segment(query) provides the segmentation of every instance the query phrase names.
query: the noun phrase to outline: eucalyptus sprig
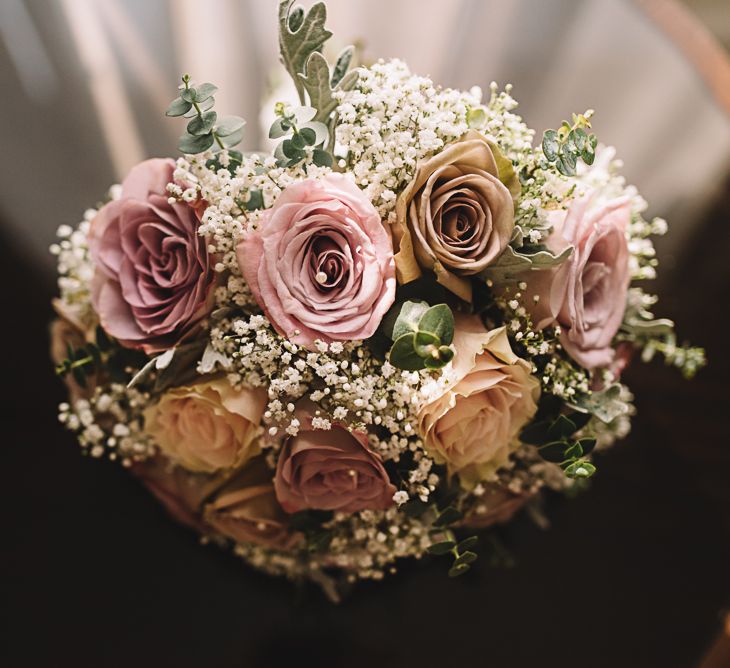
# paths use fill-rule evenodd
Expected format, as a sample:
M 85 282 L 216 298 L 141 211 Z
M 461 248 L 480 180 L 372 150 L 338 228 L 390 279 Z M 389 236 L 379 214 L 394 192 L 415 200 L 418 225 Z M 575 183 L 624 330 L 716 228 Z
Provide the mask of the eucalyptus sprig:
M 212 110 L 215 103 L 214 93 L 219 89 L 213 84 L 207 83 L 192 87 L 190 76 L 183 73 L 182 80 L 181 93 L 169 106 L 166 112 L 166 116 L 191 118 L 184 134 L 179 138 L 178 149 L 187 154 L 199 154 L 217 145 L 220 150 L 230 149 L 239 144 L 242 139 L 245 122 L 243 118 L 236 116 L 226 116 L 219 119 L 217 113 Z M 229 155 L 240 162 L 242 156 L 236 151 L 229 151 Z
M 291 167 L 307 159 L 308 151 L 312 151 L 312 162 L 318 166 L 331 167 L 333 163 L 332 156 L 324 147 L 329 139 L 328 127 L 324 123 L 314 120 L 318 111 L 311 107 L 299 107 L 289 111 L 283 103 L 277 103 L 275 107 L 276 118 L 269 131 L 269 138 L 274 139 L 284 138 L 276 147 L 274 155 L 280 167 Z
M 558 130 L 549 129 L 544 132 L 542 146 L 544 157 L 548 163 L 554 163 L 558 171 L 565 176 L 575 176 L 577 163 L 580 158 L 586 165 L 593 165 L 598 138 L 594 134 L 590 134 L 585 130 L 591 128 L 590 118 L 594 114 L 593 110 L 588 110 L 583 114 L 573 114 L 572 118 L 573 122 L 564 121 Z
M 456 577 L 464 574 L 471 568 L 471 564 L 479 557 L 473 550 L 479 540 L 477 536 L 471 536 L 458 542 L 453 532 L 448 527 L 463 518 L 463 513 L 453 506 L 449 506 L 440 512 L 433 524 L 434 528 L 434 535 L 440 539 L 431 544 L 427 550 L 430 554 L 438 556 L 451 555 L 454 559 L 448 573 L 449 577 Z
M 454 350 L 451 345 L 454 334 L 454 316 L 447 304 L 430 305 L 424 301 L 406 301 L 397 304 L 391 309 L 384 320 L 383 329 L 385 333 L 393 342 L 390 352 L 390 363 L 399 368 L 410 371 L 441 368 L 454 358 Z
M 597 471 L 595 465 L 586 458 L 593 450 L 596 444 L 596 439 L 591 437 L 574 438 L 573 435 L 587 424 L 591 417 L 591 413 L 575 412 L 568 416 L 562 414 L 551 420 L 543 420 L 530 424 L 520 433 L 520 439 L 525 443 L 537 446 L 537 450 L 541 457 L 547 461 L 558 464 L 568 478 L 589 478 Z

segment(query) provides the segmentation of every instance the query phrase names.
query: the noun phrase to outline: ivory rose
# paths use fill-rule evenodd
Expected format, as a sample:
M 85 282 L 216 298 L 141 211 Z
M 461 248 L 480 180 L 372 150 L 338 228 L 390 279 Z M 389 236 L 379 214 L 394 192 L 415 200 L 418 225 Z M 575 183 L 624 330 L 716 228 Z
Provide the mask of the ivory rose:
M 383 316 L 395 299 L 395 272 L 391 240 L 372 204 L 350 179 L 340 174 L 330 174 L 320 179 L 308 179 L 288 186 L 271 209 L 265 213 L 258 229 L 239 244 L 237 254 L 241 270 L 257 301 L 277 331 L 294 342 L 311 349 L 316 339 L 325 341 L 366 339 L 375 332 Z
M 476 131 L 469 131 L 462 139 L 418 165 L 413 179 L 400 194 L 396 203 L 396 221 L 394 233 L 398 248 L 395 258 L 399 283 L 406 283 L 419 278 L 422 269 L 433 271 L 438 281 L 462 299 L 471 302 L 472 288 L 467 277 L 482 271 L 500 255 L 510 240 L 514 227 L 514 203 L 510 191 L 500 180 L 500 166 L 506 179 L 514 186 L 515 180 L 511 165 L 485 137 Z
M 419 411 L 419 432 L 423 439 L 425 448 L 438 462 L 446 464 L 450 473 L 458 473 L 462 483 L 467 486 L 487 477 L 506 462 L 511 451 L 517 446 L 516 437 L 519 431 L 535 415 L 540 389 L 539 382 L 530 373 L 530 365 L 512 352 L 504 327 L 490 331 L 486 330 L 479 317 L 457 314 L 453 344 L 456 350 L 450 382 Z
M 598 190 L 594 189 L 572 202 L 568 210 L 552 213 L 553 231 L 547 241 L 547 246 L 557 254 L 571 244 L 575 249 L 570 257 L 555 269 L 530 273 L 528 280 L 528 304 L 537 327 L 544 327 L 556 323 L 562 327 L 561 343 L 568 354 L 582 366 L 588 369 L 610 365 L 614 357 L 612 341 L 622 322 L 630 279 L 628 242 L 625 235 L 631 216 L 630 201 L 628 197 L 605 199 Z
M 212 472 L 239 467 L 259 452 L 258 435 L 259 427 L 267 399 L 266 391 L 261 388 L 243 388 L 237 391 L 224 379 L 188 386 L 177 387 L 164 393 L 158 402 L 145 410 L 145 429 L 152 437 L 163 453 L 176 463 L 191 471 L 200 472 Z
M 166 187 L 173 177 L 174 161 L 167 159 L 151 159 L 143 162 L 133 168 L 123 182 L 121 198 L 110 202 L 101 208 L 91 224 L 89 236 L 89 248 L 97 269 L 92 284 L 92 303 L 106 332 L 126 347 L 140 348 L 149 354 L 168 349 L 190 333 L 209 312 L 215 274 L 208 254 L 206 240 L 198 235 L 198 218 L 194 209 L 183 203 L 169 203 Z
M 393 504 L 392 496 L 397 490 L 391 483 L 378 455 L 368 449 L 366 432 L 351 431 L 335 423 L 330 430 L 301 429 L 297 435 L 288 439 L 280 453 L 274 483 L 277 497 L 285 510 L 290 513 L 306 509 L 335 510 L 345 512 L 354 512 L 367 509 L 376 510 L 388 508 Z
M 262 457 L 257 457 L 248 463 L 239 473 L 217 492 L 215 496 L 205 507 L 204 516 L 207 523 L 222 534 L 238 542 L 250 542 L 278 549 L 289 549 L 301 539 L 301 535 L 291 531 L 286 514 L 278 503 L 272 481 L 273 473 Z

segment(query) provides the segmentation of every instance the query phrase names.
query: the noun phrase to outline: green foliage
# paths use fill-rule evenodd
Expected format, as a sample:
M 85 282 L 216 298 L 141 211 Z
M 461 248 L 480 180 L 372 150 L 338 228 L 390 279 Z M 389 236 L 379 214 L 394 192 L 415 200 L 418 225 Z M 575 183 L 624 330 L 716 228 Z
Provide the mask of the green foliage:
M 451 345 L 454 333 L 454 318 L 451 310 L 445 303 L 432 306 L 422 301 L 406 301 L 397 303 L 386 315 L 383 322 L 382 330 L 393 342 L 390 352 L 390 361 L 394 366 L 406 370 L 417 371 L 425 368 L 436 369 L 441 368 L 453 359 L 454 351 Z
M 486 268 L 482 273 L 483 277 L 500 284 L 521 279 L 524 273 L 533 270 L 543 270 L 552 268 L 561 264 L 570 257 L 574 250 L 572 246 L 568 246 L 557 256 L 545 247 L 541 246 L 528 247 L 523 245 L 523 240 L 521 231 L 517 230 L 511 242 L 493 264 Z
M 326 5 L 322 2 L 316 2 L 306 14 L 301 7 L 296 7 L 292 10 L 293 0 L 280 0 L 279 7 L 279 44 L 281 61 L 293 80 L 302 105 L 306 102 L 304 94 L 304 85 L 299 75 L 305 75 L 307 61 L 313 53 L 320 52 L 324 44 L 333 34 L 325 28 L 326 16 Z
M 591 417 L 591 413 L 575 412 L 569 415 L 560 414 L 551 419 L 540 419 L 529 424 L 519 435 L 522 442 L 537 446 L 539 455 L 547 461 L 560 465 L 568 478 L 587 478 L 594 474 L 597 468 L 585 458 L 594 450 L 596 442 L 595 438 L 587 437 L 575 438 L 574 434 L 579 431 L 587 424 Z
M 316 166 L 332 166 L 333 162 L 331 154 L 323 149 L 329 139 L 329 133 L 326 125 L 314 119 L 318 111 L 312 107 L 300 107 L 288 111 L 283 104 L 277 104 L 275 110 L 277 117 L 269 130 L 269 137 L 273 139 L 283 138 L 274 151 L 274 155 L 280 167 L 290 167 L 300 163 L 307 158 L 308 151 L 312 151 L 312 160 Z
M 218 89 L 214 84 L 206 83 L 193 87 L 188 74 L 183 74 L 182 79 L 183 85 L 180 95 L 169 106 L 166 112 L 166 116 L 191 118 L 187 125 L 185 133 L 179 138 L 178 149 L 187 154 L 196 154 L 201 153 L 216 145 L 221 149 L 230 149 L 239 144 L 242 139 L 245 122 L 242 118 L 235 116 L 227 116 L 219 119 L 217 113 L 211 110 L 215 103 L 214 94 Z M 234 159 L 233 164 L 231 168 L 237 163 Z M 240 156 L 237 162 L 240 164 Z
M 432 543 L 427 550 L 428 553 L 437 556 L 452 555 L 453 561 L 448 573 L 449 577 L 456 577 L 464 574 L 470 570 L 471 564 L 475 562 L 478 557 L 477 553 L 473 551 L 479 540 L 478 536 L 471 536 L 457 543 L 452 531 L 439 531 L 435 534 L 442 539 Z
M 323 2 L 317 2 L 306 14 L 301 7 L 292 8 L 293 0 L 279 0 L 279 41 L 281 62 L 292 77 L 301 103 L 315 109 L 313 120 L 324 125 L 328 135 L 328 142 L 318 140 L 308 145 L 316 146 L 313 157 L 315 164 L 330 166 L 333 160 L 335 113 L 337 102 L 334 95 L 335 91 L 345 91 L 354 88 L 358 78 L 357 70 L 348 71 L 354 57 L 354 47 L 348 46 L 339 54 L 332 70 L 321 52 L 324 44 L 333 34 L 325 28 L 326 8 Z M 302 160 L 291 146 L 287 144 L 287 151 L 282 147 L 278 159 L 298 162 Z
M 610 423 L 619 416 L 627 414 L 629 410 L 628 404 L 621 396 L 621 385 L 617 383 L 598 391 L 594 391 L 589 394 L 577 398 L 570 406 L 576 410 L 593 415 L 605 423 Z
M 564 121 L 558 130 L 546 130 L 543 135 L 542 148 L 545 159 L 549 164 L 553 164 L 560 173 L 566 176 L 575 176 L 578 160 L 582 160 L 587 165 L 593 164 L 597 142 L 596 135 L 587 133 L 586 128 L 592 127 L 589 120 L 593 113 L 591 109 L 582 114 L 578 115 L 573 114 L 573 124 Z

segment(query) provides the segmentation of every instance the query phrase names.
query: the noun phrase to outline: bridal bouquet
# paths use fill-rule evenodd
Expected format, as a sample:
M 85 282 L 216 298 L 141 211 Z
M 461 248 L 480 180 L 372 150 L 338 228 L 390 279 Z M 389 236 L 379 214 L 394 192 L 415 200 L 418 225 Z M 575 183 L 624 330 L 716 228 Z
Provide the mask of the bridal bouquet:
M 656 274 L 651 236 L 666 231 L 664 220 L 643 218 L 646 202 L 620 177 L 614 150 L 598 144 L 586 112 L 543 134 L 541 145 L 515 112 L 510 88 L 462 91 L 440 88 L 396 59 L 355 67 L 356 54 L 347 47 L 331 64 L 324 55 L 326 9 L 320 2 L 307 11 L 284 0 L 279 5 L 280 54 L 299 100 L 274 104 L 269 136 L 276 144 L 272 154 L 239 152 L 245 121 L 215 113 L 214 84 L 196 84 L 186 75 L 166 115 L 187 118 L 178 159 L 150 159 L 136 166 L 75 229 L 63 224 L 52 250 L 58 257 L 60 295 L 52 328 L 52 354 L 71 396 L 60 408 L 60 421 L 77 436 L 84 453 L 119 461 L 154 494 L 174 518 L 268 573 L 316 580 L 335 598 L 342 584 L 393 572 L 399 558 L 440 554 L 451 577 L 467 572 L 481 550 L 497 549 L 474 531 L 507 521 L 525 505 L 537 516 L 540 490 L 577 491 L 596 470 L 594 455 L 628 432 L 632 397 L 620 376 L 631 357 L 662 355 L 689 377 L 705 362 L 702 350 L 676 344 L 672 322 L 652 315 L 656 299 L 639 285 Z

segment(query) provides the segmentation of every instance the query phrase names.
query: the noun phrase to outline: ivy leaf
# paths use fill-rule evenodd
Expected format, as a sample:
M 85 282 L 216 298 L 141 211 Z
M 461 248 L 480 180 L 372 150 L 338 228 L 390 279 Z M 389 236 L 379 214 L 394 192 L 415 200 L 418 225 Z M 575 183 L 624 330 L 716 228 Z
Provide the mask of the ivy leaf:
M 300 100 L 304 104 L 304 85 L 298 75 L 305 73 L 305 66 L 312 53 L 319 52 L 324 44 L 333 34 L 325 28 L 326 16 L 326 8 L 324 2 L 316 2 L 306 14 L 298 7 L 289 15 L 294 0 L 280 0 L 279 7 L 279 44 L 281 61 L 293 79 Z

